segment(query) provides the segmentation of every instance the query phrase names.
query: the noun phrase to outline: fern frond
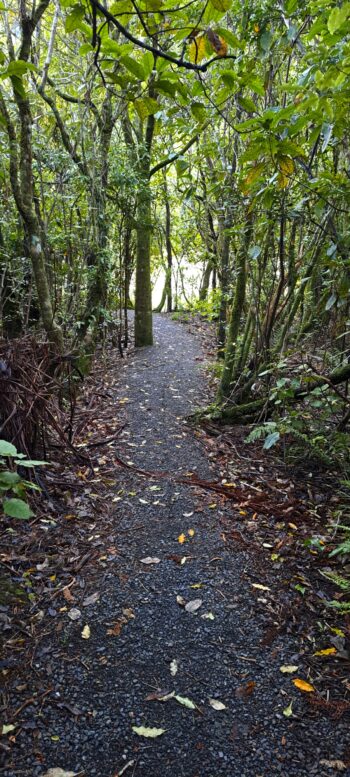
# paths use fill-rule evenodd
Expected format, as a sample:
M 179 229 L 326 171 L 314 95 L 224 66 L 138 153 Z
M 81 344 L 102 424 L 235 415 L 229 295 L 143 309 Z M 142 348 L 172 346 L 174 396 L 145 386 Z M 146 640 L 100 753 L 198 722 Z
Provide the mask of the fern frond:
M 342 613 L 345 614 L 350 612 L 350 602 L 344 602 L 342 603 L 334 600 L 328 603 L 330 604 L 328 605 L 338 610 L 338 612 L 342 614 Z
M 335 549 L 330 552 L 329 556 L 334 556 L 340 554 L 350 554 L 350 538 L 346 538 L 343 542 L 338 545 Z
M 326 578 L 332 582 L 338 587 L 346 591 L 350 591 L 350 580 L 349 580 L 335 572 L 331 572 L 321 571 L 321 574 Z

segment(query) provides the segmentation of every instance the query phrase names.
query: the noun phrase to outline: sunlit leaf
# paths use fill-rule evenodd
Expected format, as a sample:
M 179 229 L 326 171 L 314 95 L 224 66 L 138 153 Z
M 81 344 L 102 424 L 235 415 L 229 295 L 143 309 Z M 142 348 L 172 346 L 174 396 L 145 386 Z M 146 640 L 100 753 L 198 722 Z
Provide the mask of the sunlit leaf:
M 325 649 L 317 651 L 312 655 L 317 656 L 326 656 L 333 655 L 337 653 L 337 649 L 334 647 L 330 647 Z
M 220 701 L 216 699 L 212 699 L 213 698 L 209 699 L 209 701 L 210 706 L 215 710 L 220 711 L 226 709 L 226 705 L 224 704 Z
M 187 707 L 189 709 L 196 709 L 196 705 L 189 699 L 188 698 L 177 695 L 173 696 L 177 702 L 183 706 Z
M 138 726 L 133 726 L 132 729 L 137 735 L 148 738 L 154 738 L 158 737 L 162 735 L 166 732 L 166 729 L 156 728 L 150 728 L 141 726 L 137 727 Z
M 300 690 L 304 692 L 314 692 L 315 690 L 313 686 L 309 683 L 301 679 L 297 678 L 296 678 L 292 680 L 293 684 Z

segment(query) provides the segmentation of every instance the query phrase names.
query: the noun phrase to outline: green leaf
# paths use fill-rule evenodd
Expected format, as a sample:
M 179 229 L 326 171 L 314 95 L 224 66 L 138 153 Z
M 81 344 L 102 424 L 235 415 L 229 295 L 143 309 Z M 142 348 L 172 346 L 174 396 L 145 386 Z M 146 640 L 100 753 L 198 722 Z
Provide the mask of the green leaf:
M 15 60 L 9 63 L 5 75 L 12 76 L 21 76 L 25 74 L 28 70 L 33 71 L 37 71 L 37 68 L 32 63 L 24 61 L 19 59 L 20 60 Z
M 155 99 L 148 97 L 139 98 L 134 101 L 134 105 L 139 116 L 141 120 L 145 119 L 150 115 L 157 113 L 160 107 L 158 103 Z
M 196 120 L 200 122 L 204 121 L 206 117 L 206 110 L 205 106 L 201 103 L 197 101 L 193 102 L 192 102 L 190 107 L 191 111 L 191 112 Z
M 49 462 L 38 460 L 30 460 L 24 459 L 26 460 L 17 460 L 14 462 L 18 465 L 25 467 L 33 467 L 43 465 L 47 465 L 48 463 Z
M 220 72 L 220 76 L 225 85 L 231 88 L 235 88 L 236 86 L 237 90 L 239 85 L 238 83 L 236 75 L 230 70 L 225 70 Z
M 186 707 L 189 709 L 196 709 L 196 705 L 191 700 L 186 697 L 178 696 L 180 695 L 175 695 L 174 697 L 177 702 Z
M 91 44 L 89 43 L 84 43 L 79 49 L 79 54 L 80 56 L 84 56 L 89 53 L 93 51 L 93 48 Z
M 80 22 L 84 19 L 85 10 L 82 5 L 76 4 L 71 12 L 67 17 L 65 21 L 65 30 L 68 34 L 72 32 L 79 28 Z
M 127 56 L 123 56 L 121 61 L 125 68 L 134 75 L 141 81 L 145 81 L 145 72 L 140 62 L 137 61 L 131 57 Z M 152 98 L 147 98 L 150 99 Z
M 19 475 L 15 472 L 7 471 L 3 471 L 5 472 L 0 472 L 0 485 L 4 485 L 10 487 L 17 484 L 21 479 Z
M 239 103 L 244 110 L 249 113 L 253 113 L 258 111 L 254 102 L 251 98 L 247 97 L 240 96 L 238 99 Z
M 333 8 L 328 18 L 327 24 L 329 32 L 333 35 L 343 24 L 346 20 L 350 14 L 350 3 L 346 2 L 339 8 L 337 7 Z
M 18 456 L 16 447 L 12 444 L 4 440 L 0 440 L 0 456 Z
M 230 9 L 232 2 L 232 0 L 210 0 L 211 5 L 217 10 L 223 12 L 225 12 Z
M 3 505 L 4 513 L 11 517 L 25 520 L 30 518 L 34 514 L 27 503 L 20 499 L 16 498 L 13 498 L 4 500 Z
M 280 438 L 280 434 L 277 430 L 267 436 L 264 443 L 263 448 L 266 450 L 270 449 Z

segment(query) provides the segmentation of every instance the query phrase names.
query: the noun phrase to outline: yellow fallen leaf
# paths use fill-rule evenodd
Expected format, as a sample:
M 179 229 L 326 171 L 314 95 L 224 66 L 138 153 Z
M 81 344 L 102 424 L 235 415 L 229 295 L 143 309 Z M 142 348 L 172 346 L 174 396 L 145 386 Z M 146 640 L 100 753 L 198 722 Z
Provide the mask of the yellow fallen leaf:
M 247 511 L 243 510 L 241 510 L 240 509 L 239 514 L 243 516 L 247 515 Z
M 260 590 L 270 590 L 270 588 L 261 584 L 254 584 L 253 582 L 252 587 L 253 587 Z
M 304 692 L 314 692 L 315 690 L 313 686 L 309 683 L 301 679 L 297 678 L 292 680 L 293 684 L 300 690 Z
M 194 529 L 189 529 L 188 531 L 188 535 L 191 537 L 192 537 L 196 534 L 195 533 Z
M 335 647 L 331 647 L 321 650 L 317 651 L 312 655 L 317 656 L 324 656 L 333 655 L 337 653 L 337 651 Z
M 330 631 L 336 634 L 336 635 L 344 638 L 345 637 L 345 633 L 340 629 L 335 627 L 330 627 Z
M 288 523 L 288 526 L 293 529 L 296 530 L 299 528 L 293 523 Z
M 81 637 L 84 639 L 89 639 L 91 634 L 91 633 L 89 625 L 85 625 L 81 633 Z
M 165 733 L 166 729 L 150 728 L 141 726 L 139 727 L 133 726 L 132 729 L 135 733 L 141 736 L 148 738 L 154 738 L 160 736 Z
M 283 715 L 288 718 L 289 716 L 290 718 L 293 714 L 292 707 L 292 702 L 290 702 L 290 703 L 283 711 Z
M 178 536 L 178 541 L 180 544 L 184 544 L 186 541 L 186 537 L 183 533 Z
M 190 585 L 191 588 L 194 589 L 200 589 L 205 585 L 202 583 L 198 583 Z

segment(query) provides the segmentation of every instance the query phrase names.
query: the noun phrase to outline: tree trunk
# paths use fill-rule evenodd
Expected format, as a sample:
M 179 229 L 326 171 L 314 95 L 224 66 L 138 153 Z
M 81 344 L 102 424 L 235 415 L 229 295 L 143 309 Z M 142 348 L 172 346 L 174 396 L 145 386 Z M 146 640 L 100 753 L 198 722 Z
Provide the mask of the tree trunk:
M 237 341 L 246 293 L 246 267 L 247 255 L 253 229 L 252 212 L 247 212 L 246 221 L 244 233 L 238 257 L 237 275 L 235 293 L 227 335 L 227 341 L 224 367 L 218 393 L 219 403 L 229 396 L 230 391 L 233 371 L 235 363 Z
M 136 237 L 137 241 L 136 254 L 136 279 L 135 302 L 135 347 L 141 347 L 153 344 L 152 320 L 151 262 L 151 233 L 152 229 L 151 206 L 150 165 L 151 151 L 155 120 L 153 115 L 149 115 L 147 120 L 144 146 L 140 150 L 141 157 L 139 167 L 140 179 L 137 200 L 137 216 Z

